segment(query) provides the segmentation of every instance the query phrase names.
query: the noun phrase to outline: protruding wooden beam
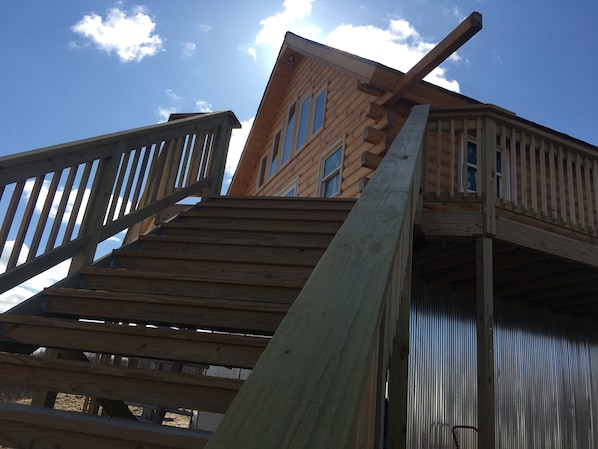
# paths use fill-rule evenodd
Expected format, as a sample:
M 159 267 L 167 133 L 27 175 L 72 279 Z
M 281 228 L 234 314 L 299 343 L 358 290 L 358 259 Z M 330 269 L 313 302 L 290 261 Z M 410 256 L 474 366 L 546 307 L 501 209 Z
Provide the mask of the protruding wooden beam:
M 365 142 L 372 143 L 376 144 L 377 143 L 384 141 L 388 138 L 394 138 L 391 134 L 379 129 L 369 126 L 367 126 L 364 130 L 363 138 Z
M 390 106 L 398 100 L 412 87 L 450 56 L 479 31 L 482 29 L 482 15 L 477 12 L 473 12 L 428 53 L 400 79 L 395 87 L 395 92 L 389 99 L 384 102 L 384 106 Z
M 389 112 L 389 110 L 383 106 L 372 102 L 370 102 L 366 108 L 366 111 L 365 116 L 368 118 L 375 120 L 379 120 L 382 116 L 388 112 Z
M 364 151 L 361 156 L 361 166 L 367 168 L 376 169 L 380 163 L 383 157 L 382 155 L 375 154 L 368 151 Z

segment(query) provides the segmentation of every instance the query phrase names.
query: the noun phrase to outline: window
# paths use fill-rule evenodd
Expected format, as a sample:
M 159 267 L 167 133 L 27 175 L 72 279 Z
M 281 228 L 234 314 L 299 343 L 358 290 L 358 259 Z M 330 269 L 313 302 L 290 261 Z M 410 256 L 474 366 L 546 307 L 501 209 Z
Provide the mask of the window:
M 312 135 L 319 131 L 323 127 L 325 107 L 326 92 L 325 88 L 317 97 L 315 103 L 313 119 L 312 128 Z
M 340 192 L 341 171 L 343 151 L 343 146 L 339 145 L 332 153 L 330 153 L 322 159 L 321 168 L 320 185 L 319 183 L 320 196 L 327 197 L 332 197 L 339 194 Z
M 294 135 L 296 104 L 293 104 L 289 110 L 288 115 L 286 128 L 285 133 L 285 139 L 283 152 L 282 159 L 282 164 L 286 163 L 290 158 L 292 143 Z
M 297 181 L 295 181 L 290 185 L 286 187 L 283 191 L 281 196 L 286 197 L 296 197 L 297 195 Z
M 477 143 L 467 140 L 467 163 L 466 182 L 467 192 L 477 192 L 477 184 L 478 180 L 477 171 L 478 167 L 477 150 Z
M 310 108 L 311 96 L 309 96 L 302 102 L 301 106 L 299 122 L 297 139 L 296 146 L 296 150 L 300 148 L 304 145 L 306 139 L 308 118 Z
M 280 137 L 281 132 L 280 131 L 275 135 L 272 151 L 271 163 L 270 168 L 269 176 L 271 177 L 276 173 L 277 169 L 279 153 Z
M 467 153 L 466 170 L 466 186 L 467 192 L 478 192 L 478 160 L 477 143 L 468 140 L 466 149 Z M 508 153 L 497 147 L 496 154 L 496 194 L 498 198 L 508 198 L 508 173 L 506 169 L 508 168 Z
M 264 183 L 266 178 L 267 162 L 267 155 L 264 155 L 261 160 L 260 163 L 260 167 L 258 175 L 258 180 L 257 187 L 260 188 Z

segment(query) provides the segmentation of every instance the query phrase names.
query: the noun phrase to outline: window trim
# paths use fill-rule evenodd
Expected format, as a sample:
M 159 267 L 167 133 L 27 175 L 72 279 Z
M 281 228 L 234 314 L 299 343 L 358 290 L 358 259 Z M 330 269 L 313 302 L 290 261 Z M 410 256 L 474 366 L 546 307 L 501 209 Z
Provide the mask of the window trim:
M 269 166 L 268 162 L 269 158 L 269 152 L 261 157 L 258 167 L 257 188 L 259 189 L 266 183 L 269 178 L 268 173 L 269 175 Z
M 270 153 L 270 164 L 268 172 L 268 179 L 273 178 L 279 170 L 281 166 L 280 161 L 281 157 L 280 150 L 281 130 L 279 129 L 275 132 L 269 155 Z
M 287 184 L 285 188 L 283 189 L 282 190 L 280 196 L 285 197 L 289 197 L 288 193 L 293 190 L 295 190 L 295 195 L 293 195 L 293 197 L 297 197 L 298 190 L 298 186 L 299 182 L 298 178 L 295 178 L 291 183 Z

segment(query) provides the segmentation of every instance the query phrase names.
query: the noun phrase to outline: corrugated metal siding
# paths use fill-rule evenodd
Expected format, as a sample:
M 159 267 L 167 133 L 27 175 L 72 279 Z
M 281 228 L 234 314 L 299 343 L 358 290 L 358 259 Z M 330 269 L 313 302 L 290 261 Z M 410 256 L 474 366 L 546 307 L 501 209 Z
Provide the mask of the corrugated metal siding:
M 568 324 L 552 317 L 496 306 L 495 344 L 497 448 L 557 449 L 588 448 L 598 447 L 598 339 L 592 331 L 581 326 Z M 477 426 L 477 413 L 475 305 L 471 300 L 414 285 L 411 321 L 410 377 L 411 383 L 409 402 L 412 412 L 408 426 L 408 447 L 420 449 L 453 449 L 452 428 L 457 425 Z M 476 431 L 461 428 L 457 432 L 461 449 L 477 449 Z

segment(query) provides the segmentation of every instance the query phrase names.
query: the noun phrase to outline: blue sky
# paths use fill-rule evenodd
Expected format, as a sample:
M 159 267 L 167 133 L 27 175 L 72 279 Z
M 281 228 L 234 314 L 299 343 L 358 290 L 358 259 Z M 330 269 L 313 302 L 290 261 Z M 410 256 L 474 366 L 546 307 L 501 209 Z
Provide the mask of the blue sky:
M 597 80 L 598 0 L 557 1 L 553 0 L 417 0 L 366 2 L 362 0 L 272 0 L 248 1 L 156 0 L 124 1 L 106 0 L 20 0 L 3 4 L 0 34 L 1 71 L 0 156 L 160 122 L 170 113 L 232 109 L 245 127 L 233 135 L 228 171 L 232 173 L 265 87 L 286 30 L 406 71 L 472 11 L 482 12 L 485 28 L 436 71 L 427 79 L 483 102 L 496 104 L 531 120 L 598 146 L 598 93 Z M 16 299 L 0 295 L 0 309 Z

